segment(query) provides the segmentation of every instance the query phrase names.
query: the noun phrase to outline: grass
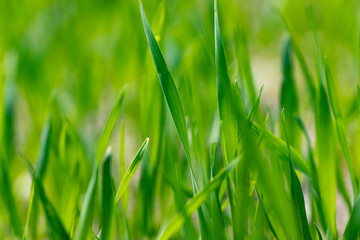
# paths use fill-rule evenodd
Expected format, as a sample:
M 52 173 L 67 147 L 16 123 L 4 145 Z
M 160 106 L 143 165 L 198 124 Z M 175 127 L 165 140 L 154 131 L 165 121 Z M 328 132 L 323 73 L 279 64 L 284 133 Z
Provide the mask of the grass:
M 262 25 L 255 38 L 253 31 L 257 31 L 247 17 L 259 14 L 249 4 L 232 1 L 200 1 L 201 7 L 180 1 L 148 1 L 68 3 L 37 1 L 38 6 L 16 6 L 9 2 L 0 3 L 0 19 L 7 21 L 17 14 L 29 19 L 31 14 L 27 7 L 42 9 L 28 27 L 25 22 L 18 20 L 11 22 L 12 27 L 0 26 L 6 36 L 0 37 L 1 68 L 0 111 L 0 239 L 217 239 L 356 239 L 360 238 L 359 162 L 359 88 L 344 94 L 344 89 L 351 89 L 359 83 L 345 78 L 360 73 L 359 35 L 353 32 L 354 46 L 348 42 L 347 29 L 353 29 L 354 13 L 336 2 L 297 5 L 289 1 L 284 5 L 269 7 L 262 17 L 272 26 Z M 276 102 L 269 100 L 275 94 L 269 81 L 260 86 L 259 74 L 262 70 L 253 55 L 266 48 L 280 60 L 275 63 L 280 71 Z M 356 69 L 348 70 L 339 49 L 347 49 Z M 345 15 L 341 21 L 332 13 L 342 7 Z M 285 33 L 283 42 L 275 36 Z M 260 54 L 262 61 L 267 61 L 267 54 Z M 278 45 L 268 41 L 273 37 Z

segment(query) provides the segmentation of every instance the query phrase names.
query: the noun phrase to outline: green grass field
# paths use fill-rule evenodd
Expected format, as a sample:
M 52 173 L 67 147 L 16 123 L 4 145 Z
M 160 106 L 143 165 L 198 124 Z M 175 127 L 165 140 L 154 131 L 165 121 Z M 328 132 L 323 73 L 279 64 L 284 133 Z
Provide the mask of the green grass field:
M 317 1 L 289 0 L 214 0 L 181 1 L 177 0 L 86 0 L 2 0 L 0 7 L 0 239 L 214 239 L 360 239 L 360 2 L 356 0 L 321 0 Z

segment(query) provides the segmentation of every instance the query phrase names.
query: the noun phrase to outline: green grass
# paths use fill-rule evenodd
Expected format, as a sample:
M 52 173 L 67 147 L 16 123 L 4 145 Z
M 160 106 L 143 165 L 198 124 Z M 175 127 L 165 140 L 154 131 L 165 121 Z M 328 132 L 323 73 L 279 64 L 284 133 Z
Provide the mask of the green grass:
M 38 0 L 33 3 L 25 0 L 20 3 L 0 2 L 0 24 L 1 32 L 0 45 L 0 239 L 211 239 L 359 239 L 360 211 L 359 188 L 360 171 L 359 90 L 360 56 L 358 27 L 360 4 L 354 0 L 346 4 L 331 0 L 308 3 L 296 1 L 258 1 L 200 0 L 195 2 L 154 0 L 140 1 L 56 1 Z M 268 74 L 267 63 L 274 74 Z

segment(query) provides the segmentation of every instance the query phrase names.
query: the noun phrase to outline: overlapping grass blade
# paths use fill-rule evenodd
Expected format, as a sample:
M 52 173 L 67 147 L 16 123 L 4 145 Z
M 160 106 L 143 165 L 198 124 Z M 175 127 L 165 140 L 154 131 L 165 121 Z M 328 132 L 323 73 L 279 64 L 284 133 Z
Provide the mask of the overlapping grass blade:
M 115 197 L 114 203 L 116 204 L 122 196 L 126 189 L 127 189 L 128 185 L 140 163 L 148 146 L 149 138 L 146 138 L 139 150 L 134 158 L 132 162 L 121 181 Z
M 303 239 L 311 239 L 310 231 L 309 228 L 305 209 L 305 205 L 304 198 L 300 182 L 293 166 L 290 148 L 290 144 L 287 135 L 287 134 L 284 109 L 283 108 L 281 118 L 281 122 L 285 139 L 287 144 L 288 151 L 290 175 L 292 200 L 294 201 L 295 208 L 297 213 L 298 219 L 300 222 L 301 230 L 302 228 Z
M 228 166 L 221 170 L 210 182 L 205 185 L 203 189 L 198 192 L 191 200 L 187 202 L 182 211 L 176 214 L 176 215 L 170 222 L 166 227 L 160 234 L 157 239 L 169 239 L 175 233 L 179 230 L 184 223 L 186 218 L 192 214 L 207 198 L 214 190 L 218 188 L 227 175 L 236 167 L 240 160 L 239 157 L 231 162 Z

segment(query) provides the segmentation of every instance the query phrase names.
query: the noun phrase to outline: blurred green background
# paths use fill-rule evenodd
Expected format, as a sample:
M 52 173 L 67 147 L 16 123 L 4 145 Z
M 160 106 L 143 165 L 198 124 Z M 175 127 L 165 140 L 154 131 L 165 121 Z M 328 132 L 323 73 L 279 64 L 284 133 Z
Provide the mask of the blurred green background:
M 9 173 L 16 202 L 20 209 L 23 222 L 25 222 L 31 179 L 17 153 L 24 153 L 34 164 L 37 157 L 41 132 L 49 112 L 54 111 L 68 122 L 69 129 L 79 135 L 80 151 L 72 148 L 75 137 L 69 137 L 67 156 L 61 156 L 61 151 L 52 150 L 51 159 L 68 159 L 64 161 L 51 161 L 49 168 L 60 169 L 61 173 L 47 175 L 45 184 L 49 197 L 57 209 L 62 209 L 60 214 L 66 227 L 70 227 L 73 212 L 78 206 L 78 201 L 74 201 L 74 206 L 64 206 L 64 199 L 72 197 L 67 195 L 71 176 L 78 176 L 77 183 L 80 192 L 85 192 L 90 177 L 91 162 L 94 157 L 97 141 L 113 103 L 124 85 L 128 85 L 122 116 L 126 131 L 126 158 L 129 162 L 145 137 L 156 138 L 160 122 L 155 119 L 165 107 L 155 69 L 146 41 L 137 0 L 1 0 L 0 8 L 0 119 L 6 123 L 6 116 L 12 116 L 1 132 L 13 131 L 13 146 L 8 145 L 9 139 L 1 138 L 1 146 L 13 148 Z M 249 52 L 257 92 L 264 82 L 264 91 L 261 105 L 265 109 L 271 106 L 273 115 L 278 115 L 278 106 L 281 77 L 281 57 L 284 39 L 288 33 L 274 9 L 279 9 L 287 20 L 314 76 L 316 71 L 315 62 L 315 46 L 305 8 L 309 2 L 300 0 L 219 0 L 220 22 L 225 45 L 230 76 L 234 79 L 239 77 L 235 53 L 234 34 L 239 27 L 243 29 L 248 42 Z M 216 86 L 215 82 L 213 2 L 207 0 L 185 1 L 176 0 L 158 1 L 144 0 L 143 3 L 147 17 L 160 45 L 182 97 L 187 94 L 187 84 L 190 83 L 200 107 L 202 131 L 209 137 L 213 134 L 210 130 L 217 111 Z M 358 59 L 360 8 L 360 0 L 320 0 L 310 2 L 314 12 L 320 44 L 339 83 L 339 92 L 346 112 L 352 108 L 345 103 L 356 95 L 356 85 L 359 67 Z M 301 112 L 306 113 L 308 99 L 299 67 L 295 65 Z M 139 177 L 130 186 L 130 213 L 139 211 L 138 185 Z M 119 181 L 118 159 L 119 126 L 113 135 L 112 142 L 114 153 L 114 178 Z M 0 239 L 9 236 L 10 230 L 6 214 L 0 213 Z M 178 141 L 170 117 L 165 120 L 170 125 L 169 138 Z M 142 226 L 146 225 L 143 215 L 130 220 Z M 159 231 L 160 221 L 152 224 L 148 234 Z M 161 155 L 161 151 L 149 144 L 150 154 Z

